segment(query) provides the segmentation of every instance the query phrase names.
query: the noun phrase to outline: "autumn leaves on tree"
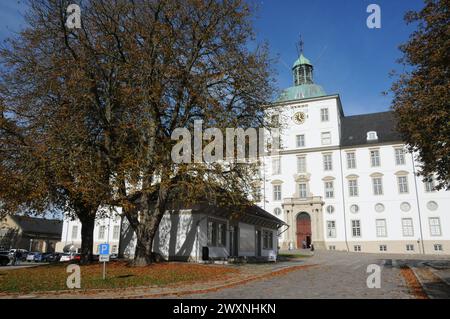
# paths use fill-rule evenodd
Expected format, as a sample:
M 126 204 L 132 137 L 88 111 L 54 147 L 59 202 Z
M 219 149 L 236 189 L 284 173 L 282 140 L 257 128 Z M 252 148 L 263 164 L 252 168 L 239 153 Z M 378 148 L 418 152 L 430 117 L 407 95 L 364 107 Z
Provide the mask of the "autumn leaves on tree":
M 394 93 L 393 108 L 398 119 L 398 128 L 411 151 L 416 152 L 419 161 L 423 163 L 420 168 L 420 173 L 425 180 L 435 173 L 437 178 L 437 188 L 450 189 L 450 183 L 450 0 L 426 0 L 424 8 L 419 12 L 409 12 L 406 16 L 407 23 L 417 23 L 418 28 L 410 37 L 409 41 L 400 47 L 403 54 L 401 61 L 406 70 L 393 85 L 392 89 Z
M 255 175 L 256 164 L 174 164 L 171 159 L 172 133 L 176 128 L 192 128 L 194 120 L 203 120 L 204 125 L 224 130 L 228 127 L 263 127 L 263 107 L 268 104 L 273 92 L 270 65 L 266 45 L 249 50 L 253 37 L 251 22 L 251 9 L 242 1 L 119 1 L 94 0 L 82 2 L 82 29 L 68 29 L 65 24 L 67 1 L 39 0 L 30 2 L 26 28 L 1 49 L 0 56 L 3 71 L 0 80 L 1 115 L 0 132 L 0 182 L 2 213 L 15 213 L 20 210 L 42 214 L 52 208 L 68 211 L 82 222 L 83 261 L 89 261 L 92 256 L 94 218 L 109 206 L 120 206 L 137 236 L 135 265 L 145 265 L 153 261 L 151 251 L 154 236 L 164 212 L 177 203 L 192 203 L 207 199 L 209 202 L 248 205 L 245 199 Z

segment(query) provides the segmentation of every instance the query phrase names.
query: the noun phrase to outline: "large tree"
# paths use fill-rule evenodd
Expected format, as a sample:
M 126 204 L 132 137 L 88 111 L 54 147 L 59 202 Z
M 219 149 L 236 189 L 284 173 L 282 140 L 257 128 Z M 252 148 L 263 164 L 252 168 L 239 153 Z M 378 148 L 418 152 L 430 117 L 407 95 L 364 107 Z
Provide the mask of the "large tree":
M 109 172 L 107 163 L 103 159 L 98 148 L 102 135 L 98 133 L 97 125 L 90 116 L 91 108 L 86 106 L 89 102 L 77 82 L 84 81 L 74 67 L 76 57 L 64 41 L 68 36 L 63 22 L 67 16 L 61 1 L 34 1 L 29 4 L 30 8 L 27 17 L 27 27 L 16 37 L 8 40 L 0 51 L 0 59 L 2 71 L 0 78 L 0 97 L 1 101 L 0 134 L 0 214 L 14 214 L 19 213 L 44 215 L 49 212 L 63 211 L 70 216 L 78 218 L 82 224 L 81 233 L 82 243 L 81 250 L 83 263 L 91 261 L 93 253 L 93 233 L 96 216 L 102 213 L 101 208 L 109 197 Z M 54 18 L 46 20 L 46 16 Z
M 450 182 L 450 29 L 450 0 L 426 0 L 424 8 L 418 12 L 408 12 L 405 17 L 406 23 L 417 23 L 417 29 L 410 37 L 409 41 L 400 47 L 403 54 L 401 61 L 404 67 L 405 71 L 394 84 L 392 88 L 394 93 L 393 108 L 398 119 L 398 128 L 407 143 L 410 150 L 418 155 L 418 160 L 422 163 L 420 173 L 426 179 L 430 176 L 436 174 L 438 182 L 437 188 L 450 188 Z
M 42 124 L 39 130 L 50 136 L 50 141 L 43 142 L 53 151 L 46 153 L 45 162 L 52 162 L 52 170 L 63 173 L 55 177 L 55 185 L 59 184 L 65 172 L 72 172 L 80 159 L 86 170 L 77 169 L 70 185 L 81 198 L 94 207 L 104 203 L 120 206 L 137 236 L 135 265 L 145 265 L 151 262 L 153 240 L 163 215 L 175 202 L 190 203 L 206 199 L 211 203 L 241 206 L 246 204 L 258 164 L 236 163 L 233 156 L 225 163 L 175 163 L 171 156 L 175 142 L 171 137 L 177 128 L 193 129 L 194 120 L 202 120 L 204 128 L 215 127 L 225 134 L 226 128 L 264 126 L 264 105 L 268 104 L 273 94 L 270 64 L 266 46 L 255 46 L 251 22 L 253 9 L 241 0 L 217 1 L 198 0 L 132 1 L 123 0 L 109 1 L 103 0 L 81 1 L 82 17 L 82 29 L 68 29 L 65 24 L 67 1 L 55 0 L 38 0 L 31 2 L 30 25 L 3 55 L 9 60 L 10 75 L 32 84 L 20 87 L 20 94 L 14 94 L 19 87 L 5 90 L 4 96 L 10 118 L 22 118 L 22 112 L 11 112 L 17 104 L 41 115 L 37 117 Z M 72 158 L 58 158 L 58 148 L 52 147 L 54 142 Z M 61 143 L 59 135 L 62 129 L 65 143 Z M 110 195 L 105 203 L 104 194 Z M 8 88 L 7 80 L 2 83 Z
M 121 84 L 132 97 L 124 103 L 118 99 L 112 110 L 119 111 L 122 115 L 120 124 L 128 129 L 114 134 L 110 141 L 109 157 L 114 168 L 113 185 L 118 191 L 115 197 L 137 235 L 135 265 L 145 265 L 152 262 L 152 250 L 153 240 L 162 217 L 169 206 L 175 202 L 193 202 L 207 198 L 210 203 L 223 204 L 245 205 L 255 171 L 255 165 L 239 164 L 232 160 L 226 165 L 217 163 L 175 164 L 171 156 L 173 145 L 172 135 L 177 128 L 193 128 L 194 120 L 203 120 L 204 128 L 214 127 L 225 133 L 226 128 L 263 126 L 264 109 L 272 95 L 269 61 L 265 45 L 249 51 L 252 39 L 251 10 L 243 1 L 137 1 L 120 7 L 124 12 L 119 16 L 128 18 L 114 19 L 117 6 L 110 4 L 103 7 L 108 14 L 100 20 L 107 26 L 117 41 L 117 50 L 123 59 L 122 64 L 131 81 Z

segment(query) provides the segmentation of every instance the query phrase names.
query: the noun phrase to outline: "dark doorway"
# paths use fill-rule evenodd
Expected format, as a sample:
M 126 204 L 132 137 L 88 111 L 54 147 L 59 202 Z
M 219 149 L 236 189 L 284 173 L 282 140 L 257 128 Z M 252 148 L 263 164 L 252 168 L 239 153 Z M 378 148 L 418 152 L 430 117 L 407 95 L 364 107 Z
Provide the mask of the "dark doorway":
M 311 230 L 311 220 L 310 215 L 304 212 L 303 212 L 296 216 L 298 217 L 297 218 L 296 222 L 297 230 L 296 234 L 297 236 L 297 248 L 310 248 L 311 246 L 311 239 L 312 235 Z

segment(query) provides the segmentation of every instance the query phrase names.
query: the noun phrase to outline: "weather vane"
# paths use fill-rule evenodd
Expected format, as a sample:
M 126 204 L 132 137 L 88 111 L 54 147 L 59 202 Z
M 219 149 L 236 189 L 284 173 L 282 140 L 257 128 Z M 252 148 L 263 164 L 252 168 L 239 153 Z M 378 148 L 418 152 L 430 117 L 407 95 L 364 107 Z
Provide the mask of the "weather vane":
M 300 56 L 303 52 L 304 46 L 304 42 L 302 38 L 302 35 L 300 35 L 299 38 L 299 43 L 298 41 L 297 46 L 298 56 Z

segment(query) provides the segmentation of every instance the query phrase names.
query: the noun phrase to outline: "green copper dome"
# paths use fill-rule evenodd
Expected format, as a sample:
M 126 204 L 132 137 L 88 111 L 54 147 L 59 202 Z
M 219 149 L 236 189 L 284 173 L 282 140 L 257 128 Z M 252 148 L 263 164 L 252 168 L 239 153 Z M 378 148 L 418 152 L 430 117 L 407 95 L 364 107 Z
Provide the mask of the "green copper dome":
M 277 102 L 281 102 L 300 99 L 312 98 L 317 97 L 324 96 L 327 94 L 322 87 L 318 85 L 314 84 L 304 84 L 296 86 L 290 87 L 284 90 L 280 95 Z
M 294 68 L 300 65 L 312 65 L 310 61 L 302 54 L 300 56 L 295 62 L 293 66 L 293 68 Z
M 313 66 L 311 62 L 301 53 L 300 56 L 295 62 L 292 69 L 294 82 L 294 86 L 288 88 L 284 90 L 278 98 L 276 102 L 281 102 L 302 99 L 312 98 L 317 97 L 326 96 L 326 92 L 324 90 L 321 86 L 314 83 L 313 78 Z

